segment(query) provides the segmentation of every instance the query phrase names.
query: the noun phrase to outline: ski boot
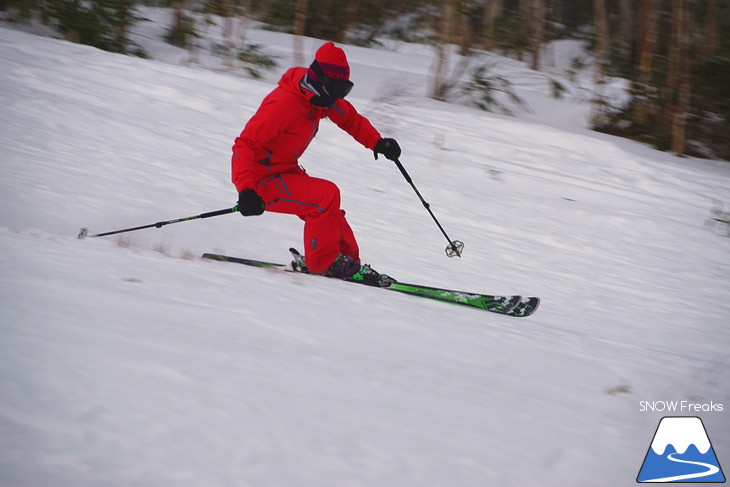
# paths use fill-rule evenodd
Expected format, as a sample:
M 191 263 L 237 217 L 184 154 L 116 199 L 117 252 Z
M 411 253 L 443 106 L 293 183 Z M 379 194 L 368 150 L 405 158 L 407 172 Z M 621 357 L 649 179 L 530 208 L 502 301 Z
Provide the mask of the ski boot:
M 305 273 L 307 274 L 311 274 L 311 272 L 306 265 L 304 260 L 304 256 L 301 255 L 298 250 L 294 248 L 290 248 L 289 250 L 292 255 L 293 261 L 292 259 L 291 265 L 292 271 L 297 272 Z
M 360 283 L 373 286 L 386 287 L 397 281 L 385 274 L 381 274 L 374 270 L 367 264 L 360 264 L 351 257 L 341 254 L 335 261 L 322 275 Z M 293 258 L 291 265 L 293 272 L 312 273 L 307 267 L 303 256 L 295 248 L 289 248 Z
M 341 254 L 325 272 L 324 275 L 328 277 L 333 277 L 377 287 L 387 287 L 396 282 L 394 279 L 384 274 L 379 273 L 373 269 L 367 264 L 361 264 L 351 257 Z

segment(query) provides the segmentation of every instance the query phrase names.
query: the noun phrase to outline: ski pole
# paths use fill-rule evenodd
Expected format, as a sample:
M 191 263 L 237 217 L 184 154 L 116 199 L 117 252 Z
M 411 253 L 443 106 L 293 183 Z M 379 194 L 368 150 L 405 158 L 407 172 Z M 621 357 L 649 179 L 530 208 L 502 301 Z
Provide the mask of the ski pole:
M 187 221 L 212 217 L 237 212 L 238 210 L 238 204 L 233 207 L 204 213 L 194 216 L 187 217 L 170 220 L 162 221 L 150 224 L 118 230 L 101 233 L 92 235 L 88 235 L 88 228 L 81 228 L 78 237 L 79 239 L 87 237 L 99 237 L 134 231 L 153 227 L 160 228 L 166 225 Z
M 430 208 L 430 204 L 426 202 L 413 182 L 412 179 L 402 164 L 398 159 L 393 160 L 406 180 L 410 185 L 439 228 L 443 235 L 445 236 L 449 243 L 446 249 L 446 253 L 448 257 L 452 257 L 456 256 L 460 257 L 464 247 L 464 242 L 457 240 L 452 241 L 445 231 Z

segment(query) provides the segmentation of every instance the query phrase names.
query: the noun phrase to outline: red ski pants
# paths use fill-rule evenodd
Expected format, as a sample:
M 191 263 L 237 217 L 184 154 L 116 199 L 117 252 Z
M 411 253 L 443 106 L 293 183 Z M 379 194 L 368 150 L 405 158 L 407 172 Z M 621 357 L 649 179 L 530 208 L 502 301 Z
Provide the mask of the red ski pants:
M 303 171 L 292 173 L 285 173 L 262 180 L 256 186 L 256 191 L 264 200 L 267 211 L 297 215 L 304 221 L 304 244 L 306 265 L 313 273 L 322 273 L 333 263 L 340 253 L 350 256 L 359 261 L 359 250 L 354 234 L 345 217 L 345 211 L 340 208 L 340 192 L 338 187 L 330 181 L 309 176 Z

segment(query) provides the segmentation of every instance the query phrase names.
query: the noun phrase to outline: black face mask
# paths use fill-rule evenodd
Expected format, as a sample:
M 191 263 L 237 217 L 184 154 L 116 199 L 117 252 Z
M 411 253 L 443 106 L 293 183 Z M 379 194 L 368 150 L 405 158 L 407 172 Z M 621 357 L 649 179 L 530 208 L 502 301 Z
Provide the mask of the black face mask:
M 336 101 L 336 99 L 329 96 L 325 94 L 320 96 L 313 96 L 310 100 L 311 104 L 319 107 L 328 108 L 332 107 Z
M 300 84 L 300 87 L 314 94 L 310 99 L 310 103 L 316 106 L 327 108 L 331 108 L 336 101 L 336 99 L 328 95 L 325 91 L 320 80 L 309 76 L 309 73 L 306 73 Z
M 341 99 L 346 97 L 350 92 L 355 84 L 348 80 L 343 80 L 333 79 L 326 75 L 316 60 L 311 64 L 311 68 L 318 78 L 325 92 L 323 98 Z

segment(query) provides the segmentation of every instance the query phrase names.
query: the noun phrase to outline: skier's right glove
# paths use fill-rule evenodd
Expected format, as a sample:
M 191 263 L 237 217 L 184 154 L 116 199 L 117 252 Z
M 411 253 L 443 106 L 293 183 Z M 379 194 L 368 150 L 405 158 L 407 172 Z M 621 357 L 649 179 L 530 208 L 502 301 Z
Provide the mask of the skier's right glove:
M 396 140 L 391 138 L 381 138 L 377 143 L 374 149 L 373 153 L 376 160 L 378 159 L 378 153 L 382 154 L 388 159 L 392 161 L 396 160 L 400 157 L 401 153 L 401 149 L 398 144 Z
M 265 209 L 265 205 L 263 200 L 253 189 L 244 189 L 239 193 L 238 206 L 238 211 L 244 216 L 250 216 L 261 215 Z

